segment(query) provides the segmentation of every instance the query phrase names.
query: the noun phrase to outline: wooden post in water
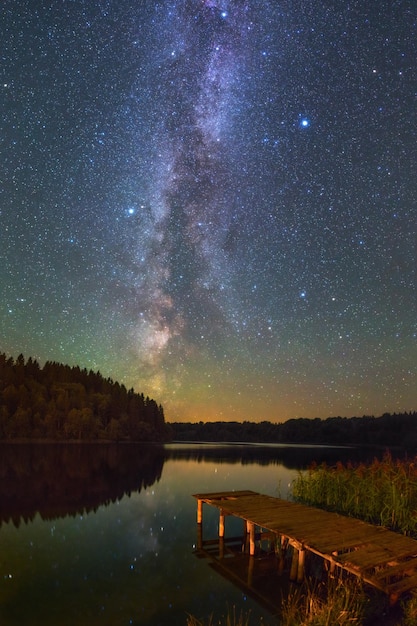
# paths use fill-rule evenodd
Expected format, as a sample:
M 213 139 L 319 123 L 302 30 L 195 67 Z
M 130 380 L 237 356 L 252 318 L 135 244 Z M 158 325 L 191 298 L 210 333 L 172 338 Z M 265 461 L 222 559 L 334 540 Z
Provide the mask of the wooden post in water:
M 290 580 L 293 581 L 297 580 L 298 570 L 298 551 L 296 547 L 292 544 L 291 543 L 293 554 L 292 552 L 292 557 L 290 573 Z
M 286 538 L 282 535 L 278 535 L 277 539 L 276 550 L 276 554 L 278 561 L 278 572 L 281 576 L 284 570 L 285 560 L 286 542 Z
M 198 524 L 202 524 L 203 503 L 204 502 L 200 499 L 198 499 L 197 504 L 197 522 Z
M 200 550 L 203 548 L 203 540 L 202 525 L 203 524 L 199 523 L 197 525 L 197 549 Z
M 220 538 L 224 538 L 225 532 L 225 517 L 223 509 L 220 509 L 219 522 L 219 536 Z
M 250 556 L 254 556 L 255 552 L 255 524 L 252 522 L 248 522 L 249 540 L 250 551 L 249 549 Z
M 225 550 L 225 542 L 224 537 L 219 537 L 219 558 L 222 559 L 224 558 Z
M 332 578 L 336 577 L 335 576 L 336 565 L 335 561 L 332 560 L 330 563 L 329 572 L 329 576 Z M 332 554 L 332 556 L 337 556 L 338 552 L 337 551 L 333 551 Z
M 304 574 L 305 554 L 306 552 L 301 543 L 297 541 L 291 539 L 290 544 L 293 550 L 292 560 L 290 574 L 290 580 L 299 582 L 303 582 Z
M 249 531 L 248 524 L 246 520 L 243 520 L 244 525 L 243 526 L 242 548 L 242 552 L 246 554 L 249 550 Z
M 297 578 L 297 582 L 300 583 L 303 581 L 304 577 L 304 571 L 305 557 L 306 553 L 305 549 L 301 548 L 298 552 L 298 563 Z

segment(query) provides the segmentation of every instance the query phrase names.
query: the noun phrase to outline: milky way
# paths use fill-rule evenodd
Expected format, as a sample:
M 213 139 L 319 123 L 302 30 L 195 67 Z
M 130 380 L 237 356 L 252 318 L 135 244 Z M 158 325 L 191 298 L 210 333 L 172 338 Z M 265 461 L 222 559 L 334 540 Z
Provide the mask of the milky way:
M 187 0 L 135 3 L 125 0 L 14 3 L 6 0 L 1 7 L 2 91 L 0 198 L 0 313 L 1 351 L 89 367 L 153 397 L 164 405 L 168 420 L 232 419 L 277 420 L 303 416 L 358 415 L 415 409 L 416 372 L 416 149 L 417 8 L 410 2 L 380 2 L 377 9 L 358 2 L 302 3 L 231 0 Z

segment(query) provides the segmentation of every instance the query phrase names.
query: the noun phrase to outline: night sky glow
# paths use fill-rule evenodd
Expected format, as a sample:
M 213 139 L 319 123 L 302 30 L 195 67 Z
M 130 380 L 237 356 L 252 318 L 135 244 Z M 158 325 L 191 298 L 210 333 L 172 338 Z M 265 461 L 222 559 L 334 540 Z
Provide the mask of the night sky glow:
M 168 421 L 283 420 L 293 417 L 351 416 L 416 409 L 416 396 L 417 4 L 409 0 L 302 2 L 270 0 L 59 0 L 3 0 L 0 10 L 1 90 L 0 185 L 0 349 L 10 354 L 62 362 L 96 370 L 163 403 Z

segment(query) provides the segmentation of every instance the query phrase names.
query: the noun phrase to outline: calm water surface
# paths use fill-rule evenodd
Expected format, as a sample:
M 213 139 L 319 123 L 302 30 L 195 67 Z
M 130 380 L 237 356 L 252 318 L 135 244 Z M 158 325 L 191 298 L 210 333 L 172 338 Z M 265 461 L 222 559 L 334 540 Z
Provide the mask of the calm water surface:
M 270 613 L 241 589 L 214 570 L 209 560 L 196 557 L 196 502 L 192 493 L 228 490 L 249 489 L 284 498 L 298 471 L 313 460 L 333 462 L 355 457 L 358 453 L 341 449 L 286 447 L 173 445 L 142 449 L 131 445 L 108 446 L 30 445 L 0 446 L 0 625 L 5 626 L 29 626 L 159 625 L 186 624 L 188 612 L 202 618 L 213 614 L 215 619 L 234 606 L 251 612 L 251 623 L 277 624 Z M 218 513 L 209 507 L 204 508 L 204 536 L 217 536 Z M 227 517 L 226 532 L 234 532 L 233 524 L 242 522 Z

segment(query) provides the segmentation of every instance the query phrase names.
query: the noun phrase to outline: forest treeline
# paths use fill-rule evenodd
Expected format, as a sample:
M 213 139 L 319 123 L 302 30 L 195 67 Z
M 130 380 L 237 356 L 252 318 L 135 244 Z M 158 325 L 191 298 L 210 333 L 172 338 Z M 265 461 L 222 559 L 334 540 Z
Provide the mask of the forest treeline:
M 257 423 L 247 421 L 243 422 L 171 423 L 174 439 L 178 441 L 237 442 L 317 444 L 342 445 L 362 445 L 397 446 L 409 448 L 417 448 L 417 412 L 412 412 L 395 414 L 386 413 L 379 417 L 370 416 L 354 417 L 330 417 L 326 419 L 320 419 L 294 418 L 282 423 L 272 423 L 268 421 Z
M 47 361 L 42 368 L 37 361 L 30 357 L 26 360 L 22 354 L 15 359 L 0 352 L 0 440 L 33 439 L 92 441 L 96 440 L 154 442 L 171 439 L 170 427 L 165 423 L 163 408 L 153 400 L 108 378 L 104 378 L 100 373 Z

